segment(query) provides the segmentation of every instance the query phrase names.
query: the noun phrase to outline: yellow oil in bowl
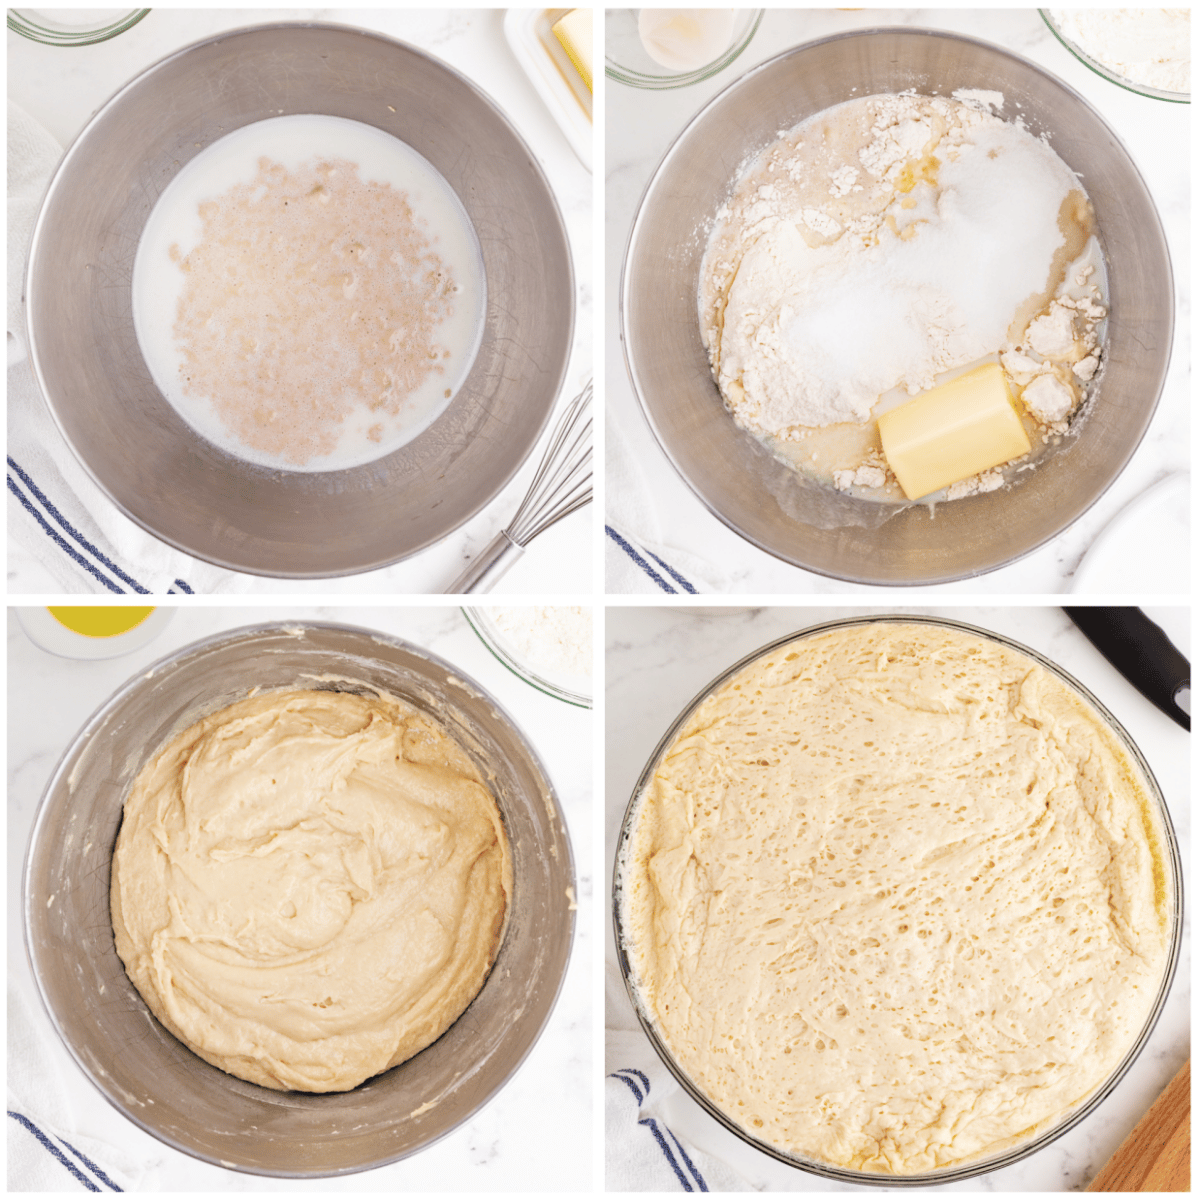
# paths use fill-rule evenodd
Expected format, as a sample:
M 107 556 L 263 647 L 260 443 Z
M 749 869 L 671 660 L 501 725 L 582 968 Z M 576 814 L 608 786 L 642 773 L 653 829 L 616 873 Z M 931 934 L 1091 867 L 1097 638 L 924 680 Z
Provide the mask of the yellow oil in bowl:
M 49 653 L 68 658 L 91 660 L 114 658 L 137 650 L 149 644 L 165 626 L 175 611 L 172 607 L 139 606 L 112 604 L 83 606 L 59 606 L 16 608 L 15 612 L 22 629 L 36 645 Z
M 48 610 L 59 623 L 69 630 L 89 637 L 106 638 L 123 634 L 140 625 L 155 611 L 154 607 L 110 606 L 50 606 Z

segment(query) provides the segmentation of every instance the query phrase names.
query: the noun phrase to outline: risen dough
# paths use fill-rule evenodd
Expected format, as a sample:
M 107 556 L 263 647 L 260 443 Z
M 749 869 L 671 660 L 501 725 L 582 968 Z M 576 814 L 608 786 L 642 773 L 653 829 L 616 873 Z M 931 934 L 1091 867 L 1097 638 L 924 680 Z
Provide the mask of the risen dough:
M 1076 692 L 1028 657 L 975 635 L 925 624 L 887 623 L 846 627 L 796 641 L 756 661 L 699 706 L 665 754 L 640 804 L 622 870 L 625 926 L 634 975 L 647 1009 L 682 1068 L 719 1109 L 759 1139 L 805 1157 L 865 1171 L 911 1174 L 997 1151 L 1045 1127 L 1101 1085 L 1136 1039 L 1155 1000 L 1168 954 L 1170 919 L 1161 829 L 1138 771 L 1104 721 Z
M 499 945 L 511 883 L 509 851 L 498 808 L 464 751 L 429 721 L 396 702 L 333 691 L 281 691 L 255 695 L 212 714 L 174 738 L 139 775 L 128 797 L 114 856 L 111 901 L 116 946 L 130 977 L 158 1019 L 201 1057 L 233 1075 L 272 1088 L 321 1092 L 346 1090 L 416 1054 L 446 1031 L 479 991 Z

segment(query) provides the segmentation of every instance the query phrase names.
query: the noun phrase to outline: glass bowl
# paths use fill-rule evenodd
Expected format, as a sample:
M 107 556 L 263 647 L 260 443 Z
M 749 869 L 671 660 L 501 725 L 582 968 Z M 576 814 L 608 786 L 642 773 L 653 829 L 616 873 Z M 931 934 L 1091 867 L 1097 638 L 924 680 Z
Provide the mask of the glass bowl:
M 618 958 L 625 985 L 640 1023 L 657 1054 L 682 1087 L 714 1119 L 750 1146 L 785 1164 L 830 1180 L 881 1187 L 919 1187 L 960 1181 L 1004 1168 L 1046 1147 L 1089 1115 L 1115 1088 L 1146 1045 L 1166 1001 L 1178 963 L 1183 929 L 1183 874 L 1179 848 L 1164 797 L 1143 755 L 1115 717 L 1083 686 L 1060 667 L 1037 652 L 996 633 L 953 620 L 906 615 L 838 619 L 785 635 L 740 659 L 703 689 L 681 712 L 659 742 L 638 779 L 623 819 L 615 856 L 612 885 L 613 917 Z M 758 1138 L 727 1115 L 690 1078 L 675 1059 L 641 997 L 634 974 L 624 916 L 623 863 L 633 835 L 641 797 L 679 733 L 698 707 L 751 663 L 791 643 L 841 628 L 879 623 L 926 624 L 948 628 L 995 642 L 1035 661 L 1075 693 L 1098 714 L 1139 771 L 1158 822 L 1170 915 L 1167 956 L 1158 990 L 1141 1031 L 1107 1079 L 1080 1102 L 1025 1141 L 992 1154 L 912 1175 L 891 1175 L 845 1168 L 790 1152 Z
M 609 9 L 606 14 L 605 29 L 605 73 L 608 78 L 627 85 L 643 89 L 662 90 L 688 86 L 710 78 L 726 68 L 746 49 L 759 27 L 766 10 L 760 9 L 736 9 L 733 33 L 729 45 L 718 57 L 698 68 L 687 71 L 674 71 L 655 62 L 644 49 L 638 30 L 638 9 Z
M 573 935 L 575 874 L 568 832 L 552 785 L 533 747 L 503 707 L 479 684 L 435 654 L 378 631 L 325 623 L 279 622 L 225 632 L 184 647 L 139 672 L 112 695 L 78 732 L 46 785 L 26 850 L 22 891 L 26 949 L 37 987 L 52 1023 L 81 1071 L 113 1107 L 140 1129 L 183 1153 L 226 1169 L 286 1179 L 340 1176 L 382 1166 L 417 1153 L 475 1116 L 513 1077 L 546 1026 L 565 976 Z M 489 783 L 505 821 L 513 856 L 514 887 L 503 939 L 492 970 L 469 1007 L 441 1037 L 409 1060 L 345 1092 L 313 1093 L 271 1090 L 229 1075 L 195 1055 L 156 1021 L 127 975 L 116 950 L 110 914 L 110 866 L 126 793 L 143 766 L 167 740 L 204 715 L 260 689 L 314 687 L 398 696 L 435 721 L 466 749 Z
M 1138 82 L 1118 73 L 1111 67 L 1090 55 L 1085 49 L 1062 30 L 1053 16 L 1051 10 L 1039 9 L 1039 13 L 1052 32 L 1065 48 L 1084 65 L 1106 80 L 1136 94 L 1150 98 L 1173 103 L 1190 103 L 1190 92 L 1176 92 L 1163 90 Z
M 506 633 L 497 627 L 494 610 L 480 607 L 464 607 L 462 611 L 469 624 L 490 652 L 507 668 L 535 689 L 572 705 L 590 709 L 592 705 L 592 682 L 591 675 L 560 670 L 551 665 L 537 662 L 521 650 Z
M 47 10 L 8 9 L 7 24 L 9 29 L 33 41 L 52 46 L 77 46 L 90 45 L 105 41 L 133 27 L 149 13 L 150 9 L 120 10 L 97 9 Z

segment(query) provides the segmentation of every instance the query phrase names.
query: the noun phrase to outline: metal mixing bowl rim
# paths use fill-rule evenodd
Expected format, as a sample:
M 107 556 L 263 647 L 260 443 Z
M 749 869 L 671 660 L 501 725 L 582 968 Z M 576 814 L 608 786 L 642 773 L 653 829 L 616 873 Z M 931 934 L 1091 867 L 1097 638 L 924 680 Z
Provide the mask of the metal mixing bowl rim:
M 691 130 L 747 80 L 791 56 L 833 42 L 882 34 L 908 34 L 968 43 L 1008 57 L 1051 81 L 1084 107 L 1112 137 L 1150 201 L 1166 267 L 1165 293 L 1174 298 L 1174 281 L 1170 250 L 1153 196 L 1126 145 L 1091 102 L 1056 75 L 1031 60 L 995 43 L 948 31 L 908 26 L 877 26 L 866 29 L 847 31 L 796 45 L 751 68 L 719 92 L 694 115 L 672 141 L 642 192 L 626 243 L 618 292 L 620 340 L 627 376 L 644 419 L 658 445 L 682 481 L 705 509 L 735 535 L 773 558 L 807 572 L 841 582 L 893 588 L 908 588 L 966 581 L 1012 566 L 1062 535 L 1097 504 L 1118 479 L 1144 439 L 1158 407 L 1173 355 L 1175 303 L 1169 305 L 1165 338 L 1166 350 L 1156 395 L 1140 431 L 1105 484 L 1080 511 L 1063 526 L 999 564 L 941 575 L 904 580 L 872 578 L 868 572 L 840 573 L 800 561 L 739 528 L 732 519 L 715 507 L 685 472 L 654 421 L 643 394 L 629 348 L 628 311 L 630 304 L 630 260 L 651 193 Z
M 386 1166 L 427 1150 L 477 1116 L 511 1081 L 543 1035 L 561 995 L 570 961 L 576 926 L 576 909 L 568 909 L 567 952 L 541 1022 L 503 1080 L 458 1120 L 415 1148 L 368 1163 L 327 1171 L 273 1171 L 234 1163 L 214 1155 L 202 1154 L 155 1129 L 108 1092 L 66 1036 L 44 991 L 31 946 L 32 899 L 28 875 L 35 846 L 39 843 L 48 802 L 79 751 L 111 713 L 135 690 L 185 657 L 260 634 L 311 629 L 350 633 L 406 651 L 438 666 L 479 694 L 518 738 L 545 785 L 549 807 L 562 832 L 565 851 L 565 872 L 577 887 L 574 856 L 562 807 L 551 777 L 530 739 L 505 707 L 471 676 L 439 655 L 409 641 L 375 629 L 338 622 L 311 620 L 279 620 L 234 628 L 199 639 L 161 657 L 135 673 L 94 710 L 72 738 L 54 768 L 38 802 L 24 854 L 21 876 L 22 928 L 25 956 L 42 1007 L 69 1056 L 110 1106 L 144 1132 L 188 1157 L 240 1173 L 268 1178 L 305 1179 L 342 1177 Z
M 393 566 L 446 539 L 495 501 L 528 460 L 548 426 L 567 377 L 576 326 L 576 279 L 570 241 L 559 202 L 538 159 L 510 117 L 481 87 L 440 57 L 393 36 L 357 26 L 322 21 L 278 21 L 239 27 L 192 42 L 163 56 L 126 81 L 92 114 L 64 152 L 52 174 L 36 216 L 24 267 L 23 315 L 28 358 L 40 396 L 62 438 L 90 479 L 119 511 L 156 540 L 223 569 L 267 578 L 314 579 L 346 577 Z M 397 555 L 385 555 L 376 561 L 333 571 L 308 571 L 266 572 L 249 564 L 228 562 L 215 555 L 204 555 L 174 539 L 168 538 L 119 502 L 93 470 L 66 433 L 40 365 L 39 348 L 30 317 L 34 261 L 44 234 L 46 215 L 71 160 L 92 130 L 128 92 L 175 60 L 201 48 L 239 36 L 282 30 L 304 29 L 353 34 L 398 46 L 437 66 L 489 107 L 525 154 L 530 171 L 543 188 L 556 224 L 554 232 L 562 243 L 567 280 L 567 326 L 564 339 L 565 354 L 552 390 L 555 401 L 549 404 L 525 454 L 498 483 L 491 496 L 481 500 L 452 527 Z
M 619 829 L 611 875 L 612 921 L 618 962 L 625 988 L 639 1023 L 660 1059 L 684 1090 L 709 1115 L 748 1145 L 791 1167 L 840 1182 L 881 1187 L 918 1187 L 962 1181 L 1007 1167 L 1043 1149 L 1085 1119 L 1111 1094 L 1143 1051 L 1161 1015 L 1175 977 L 1182 945 L 1184 906 L 1182 860 L 1166 800 L 1154 774 L 1139 747 L 1115 716 L 1077 679 L 1047 656 L 1005 635 L 955 619 L 898 613 L 838 618 L 787 633 L 748 653 L 713 679 L 684 706 L 651 753 L 631 793 Z M 1093 706 L 1140 769 L 1162 824 L 1165 857 L 1171 863 L 1171 942 L 1158 993 L 1142 1030 L 1107 1079 L 1066 1117 L 1026 1142 L 985 1158 L 970 1160 L 941 1170 L 911 1175 L 886 1175 L 852 1170 L 795 1155 L 761 1140 L 732 1120 L 691 1081 L 660 1037 L 651 1016 L 644 1011 L 625 946 L 622 916 L 623 882 L 622 866 L 642 797 L 663 756 L 699 705 L 752 663 L 786 645 L 836 629 L 875 624 L 915 624 L 953 629 L 999 643 L 1037 662 Z

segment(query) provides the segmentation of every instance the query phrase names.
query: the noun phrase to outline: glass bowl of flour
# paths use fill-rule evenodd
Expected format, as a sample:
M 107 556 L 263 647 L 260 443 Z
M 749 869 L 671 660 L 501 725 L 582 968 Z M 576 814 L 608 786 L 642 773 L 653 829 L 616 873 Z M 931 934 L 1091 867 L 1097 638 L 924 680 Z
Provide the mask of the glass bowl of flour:
M 592 707 L 592 609 L 585 606 L 510 606 L 462 609 L 464 616 L 485 645 L 502 664 L 536 689 L 572 705 L 587 708 Z
M 1191 53 L 1191 14 L 1189 9 L 1041 9 L 1043 19 L 1065 48 L 1096 74 L 1138 95 L 1169 102 L 1190 104 Z

